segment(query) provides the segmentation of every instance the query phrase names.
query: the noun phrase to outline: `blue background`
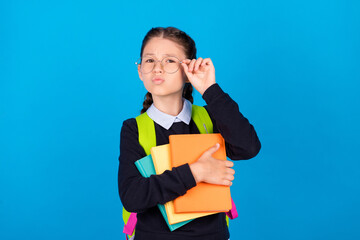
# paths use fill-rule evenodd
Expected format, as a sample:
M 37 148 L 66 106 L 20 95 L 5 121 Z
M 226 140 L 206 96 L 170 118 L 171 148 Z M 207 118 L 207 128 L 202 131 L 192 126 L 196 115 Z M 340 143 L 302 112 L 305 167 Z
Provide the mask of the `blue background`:
M 235 1 L 39 1 L 0 1 L 0 239 L 123 239 L 122 207 L 117 190 L 117 175 L 120 131 L 123 120 L 139 115 L 146 90 L 138 77 L 134 63 L 139 56 L 142 39 L 152 26 L 175 26 L 186 32 L 196 41 L 199 57 L 210 57 L 215 65 L 217 82 L 239 105 L 240 110 L 254 126 L 262 143 L 261 152 L 253 160 L 236 162 L 236 173 L 232 193 L 238 207 L 240 217 L 230 223 L 231 239 L 359 239 L 360 193 L 359 134 L 360 110 L 359 106 L 360 54 L 360 1 L 273 1 L 257 0 Z M 194 96 L 196 105 L 206 104 L 197 91 Z

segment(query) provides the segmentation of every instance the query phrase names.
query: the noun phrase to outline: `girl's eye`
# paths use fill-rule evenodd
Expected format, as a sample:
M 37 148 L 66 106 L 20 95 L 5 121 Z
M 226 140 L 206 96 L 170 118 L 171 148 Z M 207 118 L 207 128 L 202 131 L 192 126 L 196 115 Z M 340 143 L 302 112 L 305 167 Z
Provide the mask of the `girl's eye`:
M 166 62 L 169 63 L 175 63 L 176 61 L 172 59 L 166 59 Z
M 155 61 L 152 59 L 145 59 L 146 64 L 147 63 L 151 63 Z

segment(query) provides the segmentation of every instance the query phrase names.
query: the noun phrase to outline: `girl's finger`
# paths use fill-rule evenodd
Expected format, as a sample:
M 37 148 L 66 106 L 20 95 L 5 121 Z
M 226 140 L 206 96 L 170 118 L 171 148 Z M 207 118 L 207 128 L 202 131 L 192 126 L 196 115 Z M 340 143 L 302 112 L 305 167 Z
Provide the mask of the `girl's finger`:
M 228 180 L 223 180 L 222 185 L 229 186 L 233 185 L 232 184 L 232 182 Z
M 231 168 L 227 168 L 227 173 L 228 173 L 232 175 L 236 174 L 235 173 L 235 170 Z
M 232 175 L 228 175 L 224 178 L 227 180 L 232 181 L 234 180 L 234 176 Z
M 192 59 L 189 65 L 189 71 L 192 72 L 194 68 L 194 65 L 196 61 L 196 59 Z
M 192 83 L 192 78 L 193 74 L 189 71 L 188 66 L 186 63 L 181 63 L 182 66 L 184 70 L 184 72 L 186 76 L 190 83 Z
M 186 74 L 187 74 L 188 68 L 187 62 L 183 61 L 182 61 L 181 65 L 182 65 Z
M 199 57 L 196 61 L 194 66 L 194 70 L 195 72 L 199 69 L 199 65 L 202 63 L 203 59 L 204 58 Z
M 181 63 L 185 63 L 187 65 L 192 61 L 189 59 L 185 59 L 181 61 L 183 62 Z
M 217 143 L 215 145 L 208 149 L 205 153 L 206 153 L 210 156 L 211 156 L 219 149 L 220 145 L 221 144 Z
M 203 60 L 201 66 L 213 65 L 212 64 L 212 62 L 210 58 L 207 58 Z
M 234 166 L 234 163 L 231 161 L 226 160 L 225 162 L 224 162 L 226 167 L 230 168 Z

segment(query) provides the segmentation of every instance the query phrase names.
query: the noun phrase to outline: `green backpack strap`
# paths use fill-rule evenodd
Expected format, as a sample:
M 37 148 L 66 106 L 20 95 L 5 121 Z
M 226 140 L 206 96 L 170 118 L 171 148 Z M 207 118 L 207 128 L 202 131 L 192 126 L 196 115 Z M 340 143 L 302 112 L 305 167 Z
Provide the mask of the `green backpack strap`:
M 137 127 L 138 125 L 138 130 L 139 142 L 145 151 L 146 155 L 150 155 L 151 153 L 150 151 L 152 147 L 156 146 L 156 140 L 155 125 L 154 121 L 150 118 L 146 112 L 136 117 Z
M 192 105 L 192 118 L 195 123 L 201 134 L 208 133 L 213 133 L 213 125 L 210 117 L 208 113 L 205 108 L 200 106 L 194 105 Z

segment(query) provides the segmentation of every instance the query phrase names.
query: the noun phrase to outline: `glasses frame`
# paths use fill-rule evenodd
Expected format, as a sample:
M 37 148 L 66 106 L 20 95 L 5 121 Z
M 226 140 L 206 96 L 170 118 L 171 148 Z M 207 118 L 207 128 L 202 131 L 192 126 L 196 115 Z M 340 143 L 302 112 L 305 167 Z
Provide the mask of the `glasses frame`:
M 169 74 L 173 74 L 177 72 L 180 68 L 180 64 L 183 63 L 180 59 L 174 56 L 169 56 L 165 57 L 160 60 L 155 59 L 153 58 L 154 61 L 153 66 L 153 67 L 149 72 L 145 73 L 145 74 L 149 73 L 153 71 L 157 62 L 160 62 L 161 66 L 164 71 L 165 72 Z M 165 69 L 162 61 L 167 58 L 168 57 L 177 58 L 175 59 L 179 60 L 179 67 L 176 71 L 172 72 L 167 72 Z M 142 58 L 140 57 L 135 63 L 136 65 L 140 65 L 140 70 L 141 68 L 141 64 Z

